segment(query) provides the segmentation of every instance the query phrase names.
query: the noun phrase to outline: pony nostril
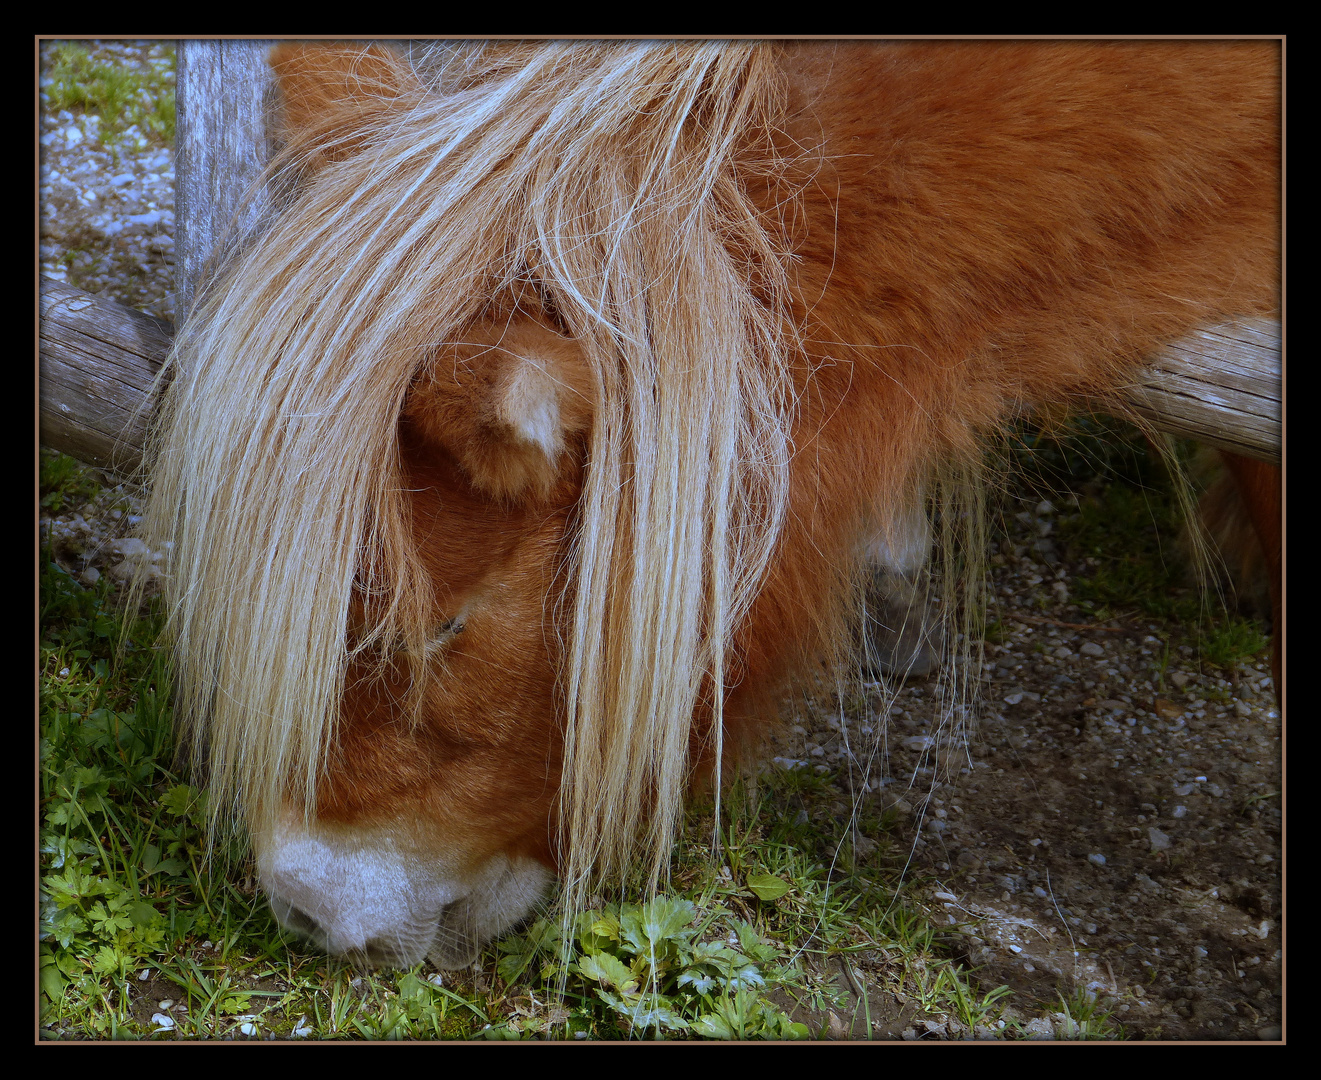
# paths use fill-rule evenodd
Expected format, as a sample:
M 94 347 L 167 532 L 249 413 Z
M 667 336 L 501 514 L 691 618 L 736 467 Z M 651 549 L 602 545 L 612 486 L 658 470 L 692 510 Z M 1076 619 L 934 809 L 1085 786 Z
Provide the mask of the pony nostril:
M 434 965 L 443 970 L 458 970 L 469 967 L 477 961 L 481 948 L 481 939 L 474 931 L 472 910 L 468 899 L 461 899 L 445 906 L 440 915 L 435 935 L 427 955 Z
M 397 941 L 382 937 L 371 938 L 358 947 L 340 951 L 329 945 L 326 932 L 316 918 L 296 907 L 283 902 L 275 906 L 278 920 L 285 929 L 332 953 L 338 952 L 356 966 L 368 968 L 376 968 L 406 965 L 401 962 L 402 953 Z
M 288 929 L 297 933 L 311 937 L 316 937 L 320 931 L 320 927 L 316 919 L 293 905 L 281 905 L 282 909 L 279 913 L 279 921 Z
M 381 938 L 368 939 L 361 949 L 356 949 L 346 955 L 354 965 L 370 968 L 403 967 L 410 966 L 411 962 L 404 957 L 397 942 L 391 941 Z

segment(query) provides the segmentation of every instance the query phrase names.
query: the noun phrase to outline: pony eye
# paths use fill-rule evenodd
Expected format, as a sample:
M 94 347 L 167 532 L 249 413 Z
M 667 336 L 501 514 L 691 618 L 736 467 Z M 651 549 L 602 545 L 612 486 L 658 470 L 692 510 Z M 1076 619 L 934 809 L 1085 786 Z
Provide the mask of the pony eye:
M 429 637 L 429 644 L 439 644 L 444 643 L 463 632 L 465 624 L 461 616 L 446 620 L 438 625 Z
M 558 324 L 560 320 L 559 310 L 554 298 L 550 291 L 546 288 L 544 284 L 539 283 L 538 288 L 542 309 L 546 317 Z
M 446 620 L 436 625 L 429 634 L 426 645 L 426 652 L 429 656 L 446 648 L 455 637 L 464 631 L 465 623 L 463 616 L 457 616 Z

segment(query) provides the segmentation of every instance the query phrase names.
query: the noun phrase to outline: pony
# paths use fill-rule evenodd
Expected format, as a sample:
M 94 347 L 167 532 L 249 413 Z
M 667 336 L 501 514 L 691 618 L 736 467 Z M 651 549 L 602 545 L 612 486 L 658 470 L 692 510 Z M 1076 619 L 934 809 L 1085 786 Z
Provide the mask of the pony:
M 664 871 L 686 791 L 757 754 L 785 677 L 853 648 L 864 578 L 913 583 L 933 548 L 976 556 L 980 465 L 986 442 L 1024 411 L 1116 396 L 1155 349 L 1225 318 L 1279 315 L 1280 49 L 1277 42 L 904 42 L 448 44 L 429 52 L 361 45 L 276 45 L 272 219 L 225 249 L 176 339 L 152 460 L 146 539 L 173 551 L 167 592 L 181 716 L 193 754 L 210 779 L 212 814 L 247 825 L 262 886 L 280 922 L 328 951 L 370 965 L 465 967 L 485 942 L 528 916 L 559 878 L 567 904 L 635 871 L 654 887 Z M 949 622 L 926 638 L 975 679 L 976 626 Z M 975 577 L 955 553 L 943 577 L 973 582 L 947 613 L 976 611 Z M 892 667 L 917 661 L 912 640 L 895 645 Z

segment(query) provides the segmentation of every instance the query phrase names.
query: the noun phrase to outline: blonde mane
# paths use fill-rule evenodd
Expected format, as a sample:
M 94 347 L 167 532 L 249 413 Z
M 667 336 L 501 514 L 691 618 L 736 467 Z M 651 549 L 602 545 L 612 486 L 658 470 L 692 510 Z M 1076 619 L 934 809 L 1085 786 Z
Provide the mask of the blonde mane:
M 788 487 L 792 336 L 783 260 L 739 179 L 762 167 L 773 184 L 772 128 L 782 96 L 774 51 L 747 44 L 543 44 L 455 52 L 436 65 L 365 50 L 351 119 L 292 137 L 275 164 L 288 207 L 204 293 L 175 347 L 167 406 L 158 431 L 147 531 L 152 543 L 174 542 L 171 631 L 178 661 L 179 707 L 210 767 L 213 815 L 227 816 L 237 804 L 254 824 L 291 796 L 312 815 L 351 651 L 389 640 L 425 646 L 427 589 L 402 499 L 397 427 L 403 398 L 420 365 L 519 280 L 536 279 L 588 356 L 598 400 L 585 483 L 561 610 L 565 756 L 561 794 L 562 876 L 575 894 L 639 864 L 656 880 L 666 863 L 689 773 L 694 714 L 708 718 L 717 769 L 728 646 L 761 583 L 781 529 Z M 381 616 L 350 646 L 346 629 L 355 584 L 372 590 Z

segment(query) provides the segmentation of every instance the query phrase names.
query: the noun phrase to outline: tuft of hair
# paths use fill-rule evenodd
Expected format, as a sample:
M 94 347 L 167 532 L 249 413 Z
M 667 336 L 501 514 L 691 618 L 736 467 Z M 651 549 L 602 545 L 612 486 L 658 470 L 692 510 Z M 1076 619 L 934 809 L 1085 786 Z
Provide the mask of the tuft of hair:
M 350 652 L 388 641 L 425 648 L 428 591 L 400 499 L 396 424 L 410 380 L 440 344 L 455 341 L 495 298 L 534 272 L 588 360 L 597 407 L 571 577 L 561 600 L 569 629 L 561 672 L 567 729 L 561 816 L 567 849 L 560 868 L 573 902 L 600 881 L 643 864 L 654 885 L 666 865 L 688 775 L 694 713 L 707 709 L 718 768 L 726 650 L 765 573 L 785 512 L 791 391 L 784 258 L 735 175 L 762 167 L 775 177 L 770 128 L 781 92 L 775 50 L 746 43 L 536 44 L 453 49 L 417 60 L 377 47 L 362 49 L 346 75 L 343 49 L 328 76 L 325 49 L 278 46 L 271 57 L 286 91 L 282 149 L 271 176 L 282 210 L 205 289 L 174 347 L 167 401 L 154 440 L 151 499 L 144 527 L 154 543 L 173 542 L 170 631 L 177 658 L 181 713 L 210 769 L 213 813 L 265 820 L 289 797 L 312 813 Z M 345 632 L 354 585 L 369 590 L 377 617 L 352 645 Z
M 1197 514 L 1186 517 L 1182 545 L 1196 555 L 1202 555 L 1202 548 L 1209 545 L 1217 582 L 1228 589 L 1234 603 L 1240 611 L 1265 620 L 1272 618 L 1271 575 L 1259 537 L 1234 475 L 1227 469 L 1223 454 L 1208 447 L 1200 447 L 1194 454 L 1190 467 L 1194 477 L 1204 489 L 1197 503 Z

